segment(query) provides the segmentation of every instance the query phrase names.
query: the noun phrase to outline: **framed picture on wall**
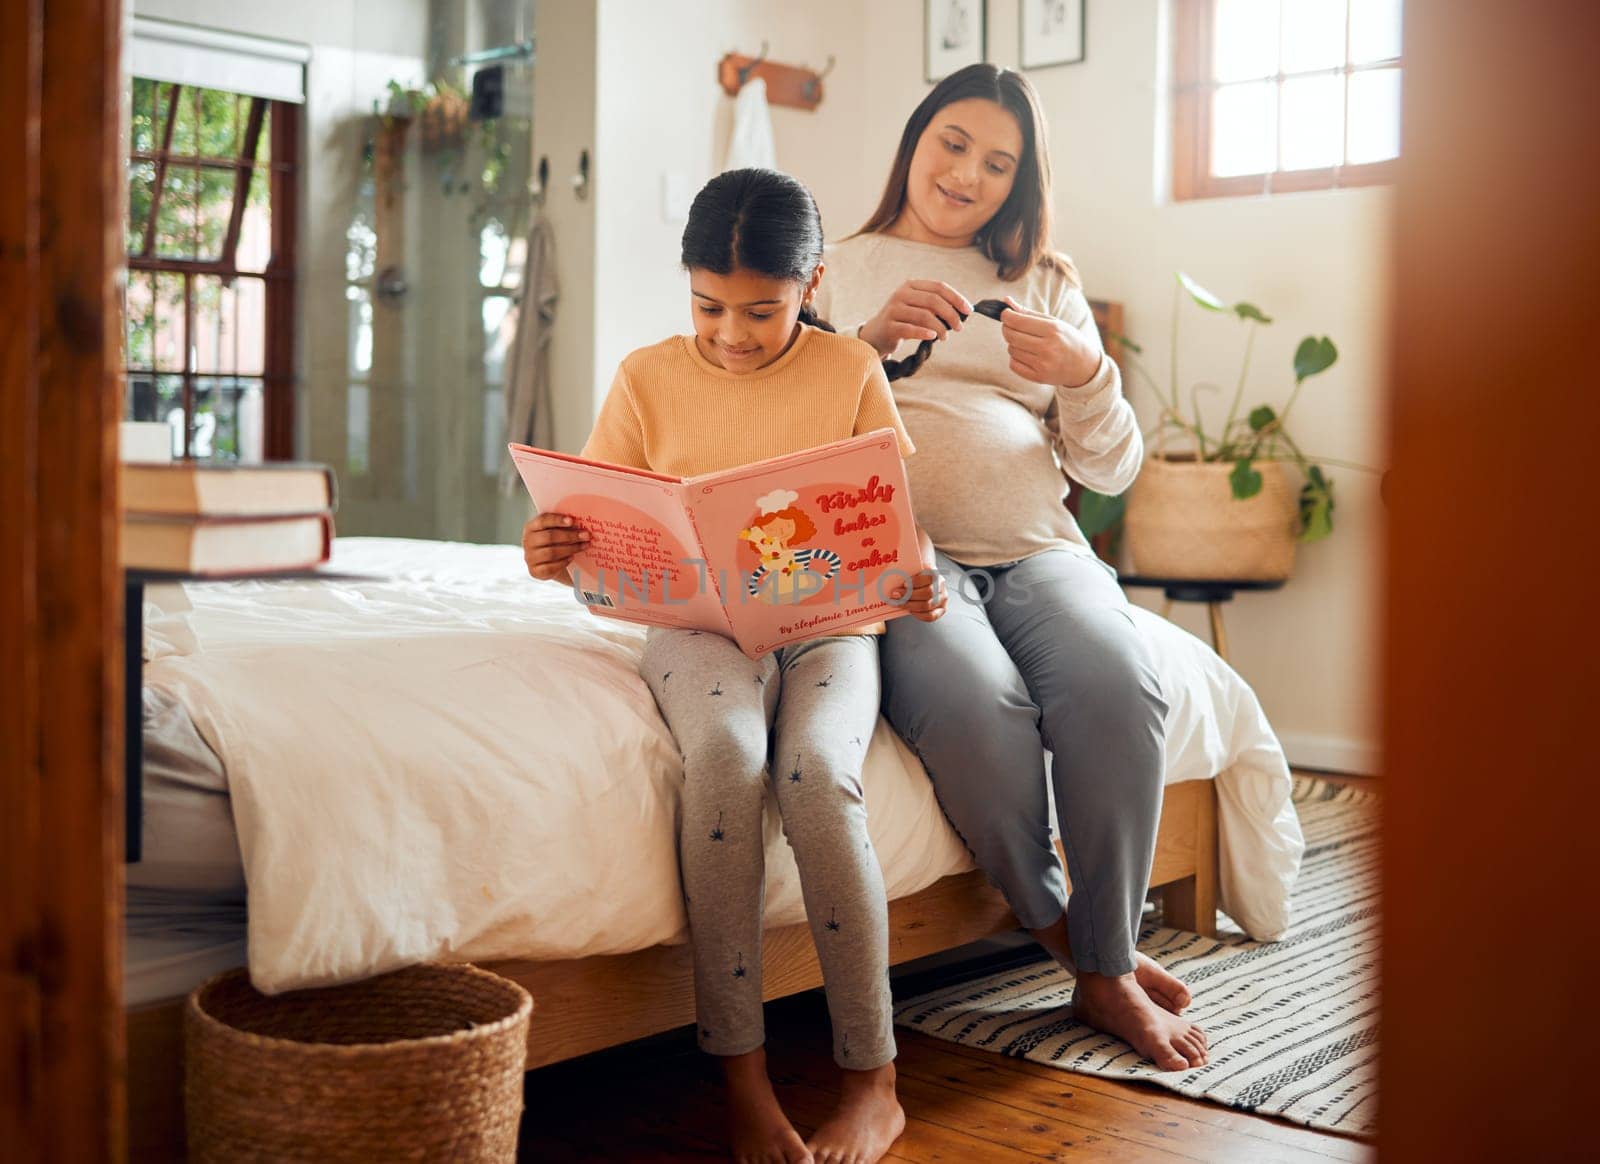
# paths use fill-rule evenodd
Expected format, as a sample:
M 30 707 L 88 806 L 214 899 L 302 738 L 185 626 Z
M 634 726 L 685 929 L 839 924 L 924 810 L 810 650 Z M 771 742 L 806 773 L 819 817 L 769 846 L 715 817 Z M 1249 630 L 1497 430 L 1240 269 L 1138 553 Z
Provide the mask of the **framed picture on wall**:
M 986 0 L 925 0 L 925 79 L 930 83 L 936 82 L 966 66 L 986 60 Z
M 1020 0 L 1020 66 L 1024 69 L 1033 69 L 1084 62 L 1086 50 L 1086 0 Z

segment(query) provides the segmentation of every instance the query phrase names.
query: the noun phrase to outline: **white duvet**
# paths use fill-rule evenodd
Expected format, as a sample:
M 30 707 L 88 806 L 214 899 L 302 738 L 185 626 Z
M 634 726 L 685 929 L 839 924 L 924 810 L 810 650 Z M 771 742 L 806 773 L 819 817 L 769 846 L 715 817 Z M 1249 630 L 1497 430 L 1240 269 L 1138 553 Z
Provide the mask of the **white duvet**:
M 250 972 L 267 992 L 353 979 L 426 958 L 566 958 L 626 952 L 687 937 L 674 850 L 681 760 L 637 668 L 643 629 L 590 616 L 562 585 L 529 580 L 517 547 L 348 538 L 338 540 L 331 569 L 372 579 L 243 582 L 186 587 L 190 611 L 149 615 L 145 682 L 176 694 L 226 768 L 248 888 Z M 1285 758 L 1253 692 L 1207 645 L 1166 621 L 1135 607 L 1133 614 L 1153 647 L 1167 701 L 1168 783 L 1216 777 L 1220 799 L 1221 905 L 1253 938 L 1274 939 L 1287 928 L 1289 895 L 1303 849 Z M 880 719 L 864 769 L 870 828 L 891 898 L 904 896 L 972 863 L 943 817 L 917 759 Z M 767 924 L 799 922 L 804 912 L 792 856 L 771 813 L 767 814 Z

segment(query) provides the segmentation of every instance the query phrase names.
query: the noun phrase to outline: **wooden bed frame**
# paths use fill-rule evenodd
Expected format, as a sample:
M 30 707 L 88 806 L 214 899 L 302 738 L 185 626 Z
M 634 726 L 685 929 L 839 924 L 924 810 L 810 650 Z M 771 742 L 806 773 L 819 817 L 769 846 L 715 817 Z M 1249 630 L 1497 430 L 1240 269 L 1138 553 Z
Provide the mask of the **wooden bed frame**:
M 486 964 L 486 968 L 521 983 L 535 998 L 526 1065 L 532 1069 L 677 1028 L 694 1021 L 693 986 L 689 946 L 657 946 L 636 953 L 547 962 L 514 960 Z M 182 1071 L 182 999 L 131 1009 L 127 1014 L 130 1161 L 172 1161 L 183 1157 Z M 1206 779 L 1167 786 L 1151 875 L 1151 888 L 1161 887 L 1165 924 L 1210 935 L 1215 932 L 1217 881 L 1216 783 Z M 890 962 L 897 965 L 1017 928 L 1016 918 L 980 871 L 948 876 L 922 891 L 891 902 L 889 910 Z M 767 931 L 763 955 L 763 992 L 766 999 L 780 998 L 820 986 L 821 974 L 808 927 L 802 923 Z

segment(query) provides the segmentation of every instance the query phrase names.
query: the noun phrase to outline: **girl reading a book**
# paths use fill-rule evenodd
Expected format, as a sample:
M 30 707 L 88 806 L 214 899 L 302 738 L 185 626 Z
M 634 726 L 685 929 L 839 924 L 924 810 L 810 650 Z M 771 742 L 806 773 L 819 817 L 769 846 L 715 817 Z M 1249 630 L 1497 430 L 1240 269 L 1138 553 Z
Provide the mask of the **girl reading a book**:
M 1110 496 L 1131 486 L 1143 457 L 1142 438 L 1115 365 L 1105 354 L 1073 263 L 1050 249 L 1052 200 L 1046 128 L 1036 95 L 1022 75 L 982 63 L 954 73 L 928 93 L 907 122 L 879 206 L 859 232 L 829 248 L 818 310 L 887 357 L 906 344 L 937 341 L 916 376 L 894 382 L 896 401 L 920 452 L 908 465 L 909 482 L 951 591 L 951 616 L 929 626 L 901 618 L 883 636 L 884 711 L 920 756 L 951 822 L 1043 948 L 1076 974 L 1075 1017 L 1125 1039 L 1164 1070 L 1191 1068 L 1206 1062 L 1206 1035 L 1181 1015 L 1191 996 L 1181 981 L 1135 949 L 1162 803 L 1165 701 L 1151 659 L 1112 570 L 1096 557 L 1066 506 L 1067 476 Z M 1043 751 L 1047 746 L 1071 898 L 1049 829 Z M 970 314 L 986 298 L 1007 303 L 997 323 Z
M 720 1059 L 729 1095 L 733 1153 L 747 1161 L 875 1161 L 905 1126 L 895 1094 L 885 887 L 868 834 L 860 771 L 879 711 L 878 635 L 881 625 L 784 647 L 752 662 L 730 639 L 711 633 L 651 627 L 640 668 L 682 752 L 685 772 L 678 850 L 693 946 L 699 1045 Z M 636 351 L 622 362 L 582 456 L 684 477 L 734 467 L 886 427 L 895 430 L 903 456 L 914 451 L 897 414 L 880 359 L 868 344 L 819 328 L 812 304 L 823 276 L 821 219 L 809 190 L 787 174 L 741 169 L 713 178 L 693 202 L 681 245 L 689 276 L 694 331 Z M 766 1069 L 762 1012 L 763 802 L 770 779 L 799 871 L 804 900 L 824 979 L 842 1085 L 839 1108 L 806 1144 L 777 1103 Z M 541 579 L 561 578 L 587 538 L 565 514 L 545 513 L 526 524 L 523 541 L 530 574 Z M 919 531 L 925 566 L 894 594 L 918 620 L 937 621 L 946 601 L 927 536 Z

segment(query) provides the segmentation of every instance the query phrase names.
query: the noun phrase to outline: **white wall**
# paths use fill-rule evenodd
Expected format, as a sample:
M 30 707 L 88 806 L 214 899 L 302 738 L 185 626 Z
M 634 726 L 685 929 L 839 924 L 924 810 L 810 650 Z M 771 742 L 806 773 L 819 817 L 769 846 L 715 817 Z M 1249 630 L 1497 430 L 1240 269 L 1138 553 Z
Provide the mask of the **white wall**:
M 1296 405 L 1291 429 L 1307 452 L 1378 467 L 1385 461 L 1382 429 L 1390 189 L 1377 188 L 1171 204 L 1164 189 L 1167 142 L 1163 88 L 1169 60 L 1163 0 L 1117 0 L 1088 6 L 1086 62 L 1029 72 L 1047 114 L 1055 185 L 1056 245 L 1076 258 L 1092 295 L 1124 303 L 1126 332 L 1145 346 L 1147 366 L 1160 383 L 1166 380 L 1174 271 L 1182 268 L 1225 299 L 1254 301 L 1277 320 L 1258 336 L 1245 400 L 1283 405 L 1293 384 L 1291 355 L 1304 334 L 1329 335 L 1341 350 L 1335 369 L 1307 383 Z M 1376 679 L 1382 515 L 1374 476 L 1334 468 L 1336 507 L 1334 537 L 1300 551 L 1296 575 L 1281 593 L 1240 596 L 1225 609 L 1231 661 L 1255 688 L 1294 763 L 1352 771 L 1377 770 Z M 906 118 L 930 87 L 922 77 L 922 0 L 878 0 L 859 7 L 860 104 L 820 109 L 812 135 L 778 128 L 779 163 L 818 188 L 835 235 L 860 223 L 875 204 Z M 1181 317 L 1180 376 L 1185 401 L 1194 381 L 1237 382 L 1244 335 L 1237 324 L 1191 310 Z M 1014 68 L 1018 60 L 1018 1 L 988 0 L 988 60 Z M 1173 617 L 1197 635 L 1208 636 L 1204 608 L 1180 604 Z M 1148 426 L 1156 414 L 1151 392 L 1135 383 L 1129 395 Z M 1214 431 L 1221 424 L 1229 400 L 1202 397 Z M 1134 600 L 1159 610 L 1160 592 L 1131 591 Z M 842 37 L 850 22 L 834 18 L 828 34 Z
M 1124 303 L 1127 332 L 1144 344 L 1152 372 L 1166 368 L 1173 270 L 1183 268 L 1224 298 L 1254 300 L 1278 320 L 1258 338 L 1248 400 L 1283 403 L 1291 386 L 1290 355 L 1303 334 L 1329 334 L 1342 352 L 1336 368 L 1308 384 L 1296 407 L 1293 429 L 1308 452 L 1375 465 L 1382 463 L 1383 329 L 1390 192 L 1384 188 L 1170 204 L 1162 189 L 1166 146 L 1162 91 L 1167 58 L 1162 0 L 1090 4 L 1086 63 L 1030 72 L 1047 112 L 1056 185 L 1057 245 L 1077 258 L 1092 294 Z M 905 119 L 929 87 L 922 77 L 923 0 L 828 0 L 799 6 L 770 0 L 679 2 L 598 0 L 593 298 L 594 342 L 560 336 L 592 356 L 591 378 L 557 381 L 566 416 L 595 405 L 627 350 L 688 328 L 687 291 L 677 263 L 680 224 L 663 221 L 661 174 L 683 172 L 694 190 L 721 165 L 730 101 L 714 83 L 716 61 L 727 51 L 753 53 L 768 39 L 773 59 L 822 67 L 830 53 L 838 59 L 817 112 L 774 111 L 779 163 L 813 186 L 831 236 L 849 233 L 874 206 Z M 1294 763 L 1360 771 L 1375 770 L 1376 575 L 1382 519 L 1374 481 L 1364 474 L 1336 469 L 1335 536 L 1302 551 L 1295 579 L 1279 594 L 1243 595 L 1226 610 L 1233 663 L 1257 690 Z M 1243 335 L 1227 319 L 1184 315 L 1181 379 L 1234 383 Z M 989 0 L 989 60 L 1015 66 L 1018 0 Z M 1176 618 L 1204 636 L 1204 611 L 1180 606 Z M 1150 394 L 1136 385 L 1129 394 L 1147 421 L 1154 415 Z M 1135 592 L 1136 601 L 1159 607 L 1160 595 Z M 567 439 L 582 442 L 581 425 L 564 429 Z

